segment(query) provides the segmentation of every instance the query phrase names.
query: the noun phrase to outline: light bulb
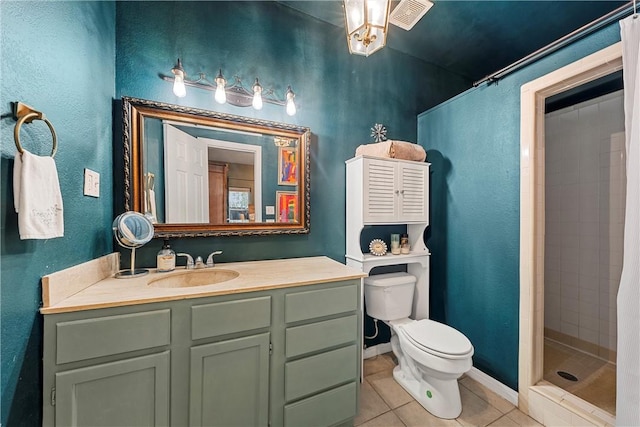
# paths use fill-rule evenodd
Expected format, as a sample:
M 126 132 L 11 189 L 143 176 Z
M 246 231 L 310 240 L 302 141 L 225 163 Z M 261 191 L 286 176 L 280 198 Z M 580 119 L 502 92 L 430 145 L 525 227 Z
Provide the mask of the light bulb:
M 215 99 L 217 103 L 224 104 L 226 101 L 226 93 L 224 89 L 224 86 L 220 85 L 218 85 L 215 91 Z
M 287 100 L 286 107 L 286 111 L 289 116 L 294 116 L 296 113 L 297 112 L 295 104 L 292 99 L 291 100 Z
M 296 107 L 294 101 L 294 99 L 295 95 L 290 86 L 289 86 L 286 93 L 286 111 L 289 116 L 292 116 L 296 114 Z
M 260 93 L 261 92 L 254 92 L 253 101 L 252 100 L 252 105 L 254 109 L 258 110 L 262 109 L 263 105 L 262 97 Z
M 262 97 L 261 95 L 262 91 L 262 87 L 259 83 L 258 79 L 257 77 L 253 87 L 254 94 L 253 97 L 252 105 L 254 109 L 258 110 L 262 109 L 263 103 Z
M 174 79 L 173 92 L 176 96 L 181 97 L 185 97 L 186 95 L 186 88 L 185 86 L 183 77 L 179 75 L 176 75 Z
M 215 80 L 216 84 L 215 97 L 216 102 L 223 104 L 226 102 L 226 93 L 225 89 L 226 81 L 222 75 L 221 70 L 220 70 L 218 75 Z
M 175 75 L 174 79 L 173 92 L 176 96 L 181 97 L 186 97 L 186 90 L 184 82 L 185 73 L 180 59 L 177 59 L 177 64 L 172 68 L 171 72 Z

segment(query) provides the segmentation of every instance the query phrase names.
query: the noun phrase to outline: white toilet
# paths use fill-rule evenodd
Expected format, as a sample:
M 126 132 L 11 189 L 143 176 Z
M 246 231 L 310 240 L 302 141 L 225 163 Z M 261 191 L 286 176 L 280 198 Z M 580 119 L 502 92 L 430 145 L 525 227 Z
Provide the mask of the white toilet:
M 370 276 L 364 279 L 365 302 L 368 316 L 384 321 L 392 330 L 391 345 L 399 363 L 393 372 L 394 379 L 432 414 L 441 418 L 450 419 L 458 417 L 462 410 L 459 387 L 457 379 L 472 368 L 473 346 L 466 336 L 452 327 L 428 319 L 420 320 L 410 320 L 416 277 L 406 273 L 391 273 Z

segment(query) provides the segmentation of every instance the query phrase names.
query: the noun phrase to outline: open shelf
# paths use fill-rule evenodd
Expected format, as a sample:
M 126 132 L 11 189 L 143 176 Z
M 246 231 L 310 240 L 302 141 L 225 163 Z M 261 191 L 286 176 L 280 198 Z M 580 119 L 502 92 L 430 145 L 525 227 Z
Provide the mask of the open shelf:
M 366 264 L 390 265 L 399 264 L 404 264 L 416 262 L 420 262 L 423 257 L 431 255 L 428 251 L 424 252 L 425 251 L 416 252 L 412 251 L 408 254 L 404 254 L 396 255 L 388 253 L 382 256 L 377 256 L 370 254 L 362 254 L 360 257 L 347 255 L 346 258 L 355 261 Z
M 429 267 L 430 253 L 424 242 L 424 233 L 429 224 L 429 164 L 389 159 L 371 158 L 359 156 L 346 161 L 347 166 L 346 229 L 346 264 L 369 274 L 376 267 L 396 265 L 406 265 L 407 272 L 416 277 L 416 288 L 412 316 L 416 319 L 428 318 L 429 296 Z M 362 232 L 365 227 L 380 225 L 405 225 L 411 250 L 409 254 L 394 255 L 389 252 L 383 256 L 364 253 L 360 243 Z

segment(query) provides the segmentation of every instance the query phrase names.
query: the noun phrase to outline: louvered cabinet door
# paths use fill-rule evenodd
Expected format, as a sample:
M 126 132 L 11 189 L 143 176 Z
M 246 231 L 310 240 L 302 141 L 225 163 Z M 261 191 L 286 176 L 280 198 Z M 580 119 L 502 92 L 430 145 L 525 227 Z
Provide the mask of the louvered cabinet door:
M 364 208 L 363 217 L 365 223 L 392 223 L 398 221 L 397 214 L 397 189 L 395 185 L 396 179 L 396 165 L 392 162 L 367 159 L 364 164 L 364 179 L 363 183 L 364 197 Z
M 428 222 L 428 189 L 429 169 L 428 164 L 371 159 L 367 159 L 364 163 L 363 198 L 364 202 L 363 213 L 364 224 L 385 224 L 423 222 Z
M 398 214 L 397 218 L 404 222 L 428 222 L 428 214 L 429 210 L 428 199 L 428 189 L 429 169 L 424 164 L 414 165 L 403 163 L 398 163 L 398 178 L 397 182 L 398 194 Z

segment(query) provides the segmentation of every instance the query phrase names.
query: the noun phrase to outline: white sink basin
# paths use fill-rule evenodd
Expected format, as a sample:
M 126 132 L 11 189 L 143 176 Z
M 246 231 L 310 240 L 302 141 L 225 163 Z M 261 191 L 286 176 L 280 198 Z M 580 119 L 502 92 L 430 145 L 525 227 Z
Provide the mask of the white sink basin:
M 197 270 L 187 271 L 151 280 L 148 285 L 152 287 L 163 288 L 176 288 L 191 287 L 211 285 L 231 280 L 239 276 L 238 271 L 219 269 L 209 269 L 205 270 Z

